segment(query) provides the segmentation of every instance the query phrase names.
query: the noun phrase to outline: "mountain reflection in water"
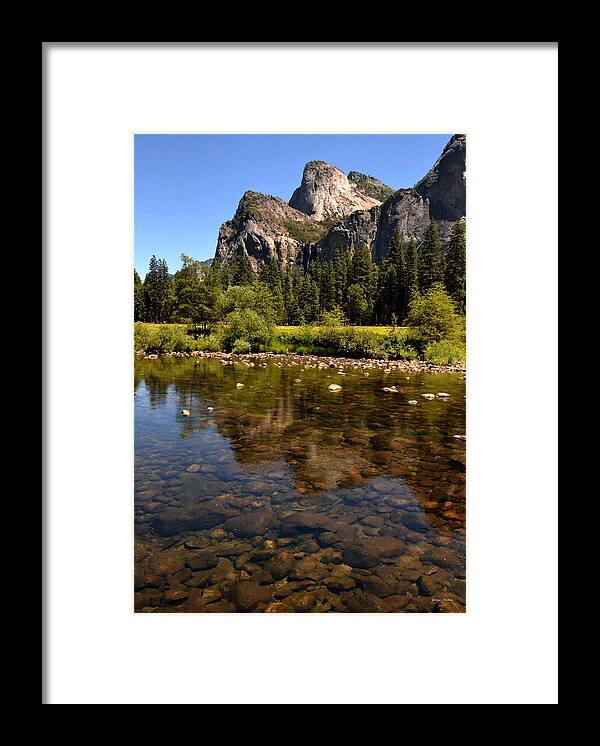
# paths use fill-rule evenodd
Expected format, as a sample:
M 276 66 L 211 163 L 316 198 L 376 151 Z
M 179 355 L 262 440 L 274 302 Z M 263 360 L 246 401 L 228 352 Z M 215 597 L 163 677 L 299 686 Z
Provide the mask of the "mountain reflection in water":
M 370 370 L 367 378 L 358 364 L 345 367 L 343 377 L 334 369 L 270 360 L 266 366 L 244 364 L 224 365 L 216 358 L 163 358 L 154 360 L 135 358 L 135 609 L 146 612 L 290 612 L 297 611 L 370 612 L 461 612 L 465 610 L 465 442 L 455 436 L 465 434 L 465 384 L 463 374 Z M 450 397 L 427 400 L 420 395 L 445 391 Z M 332 382 L 343 386 L 340 392 L 327 391 Z M 399 393 L 384 393 L 381 388 L 394 385 Z M 188 418 L 180 414 L 182 408 L 192 412 Z

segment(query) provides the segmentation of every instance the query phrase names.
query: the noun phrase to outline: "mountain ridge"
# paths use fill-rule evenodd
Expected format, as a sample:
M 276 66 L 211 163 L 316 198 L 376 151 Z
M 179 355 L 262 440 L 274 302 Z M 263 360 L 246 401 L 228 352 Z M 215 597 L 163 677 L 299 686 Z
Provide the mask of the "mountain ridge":
M 403 240 L 421 241 L 432 218 L 439 223 L 442 240 L 447 242 L 453 222 L 465 216 L 466 209 L 466 135 L 456 134 L 451 137 L 433 166 L 413 187 L 395 190 L 375 177 L 352 171 L 347 176 L 337 167 L 322 161 L 308 161 L 303 170 L 302 181 L 287 203 L 281 198 L 250 191 L 244 193 L 232 219 L 221 225 L 214 259 L 225 265 L 238 258 L 247 258 L 256 271 L 265 262 L 275 259 L 282 265 L 304 265 L 316 259 L 330 259 L 340 250 L 354 251 L 362 244 L 369 246 L 376 262 L 386 257 L 394 233 L 399 232 Z

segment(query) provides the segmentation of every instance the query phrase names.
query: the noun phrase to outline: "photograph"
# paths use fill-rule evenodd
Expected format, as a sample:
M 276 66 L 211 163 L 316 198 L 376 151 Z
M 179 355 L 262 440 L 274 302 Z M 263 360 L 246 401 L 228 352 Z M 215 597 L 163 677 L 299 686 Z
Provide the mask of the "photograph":
M 134 505 L 134 609 L 141 613 L 462 613 L 467 609 L 466 492 L 466 134 L 313 135 L 134 134 L 134 221 L 133 322 L 135 442 Z
M 558 42 L 42 42 L 42 704 L 558 704 Z

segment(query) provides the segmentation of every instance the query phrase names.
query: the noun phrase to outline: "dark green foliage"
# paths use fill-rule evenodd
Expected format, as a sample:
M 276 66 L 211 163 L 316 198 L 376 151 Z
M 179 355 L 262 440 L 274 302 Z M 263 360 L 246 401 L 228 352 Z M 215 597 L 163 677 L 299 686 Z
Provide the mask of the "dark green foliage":
M 181 256 L 183 267 L 175 274 L 174 283 L 175 307 L 174 320 L 191 324 L 193 333 L 201 332 L 204 336 L 208 334 L 217 320 L 216 309 L 222 292 L 218 275 L 204 264 L 185 255 Z
M 444 279 L 444 254 L 438 226 L 436 221 L 432 220 L 429 225 L 419 252 L 419 288 L 421 293 L 426 292 L 437 283 L 443 283 Z
M 265 263 L 260 267 L 258 276 L 261 283 L 265 285 L 271 293 L 273 305 L 274 319 L 276 323 L 284 324 L 286 320 L 286 313 L 283 292 L 283 275 L 278 262 L 274 259 Z
M 448 251 L 446 257 L 445 285 L 448 291 L 454 300 L 459 313 L 465 313 L 466 307 L 466 224 L 464 220 L 459 220 L 454 225 L 452 229 Z
M 146 319 L 145 311 L 144 292 L 143 286 L 140 276 L 134 268 L 134 321 L 145 321 Z
M 366 295 L 365 290 L 359 283 L 354 283 L 348 288 L 347 310 L 348 316 L 351 323 L 361 325 L 365 323 L 369 312 L 369 302 Z
M 381 266 L 377 291 L 376 316 L 379 323 L 392 323 L 392 319 L 396 319 L 396 323 L 403 321 L 407 312 L 410 295 L 410 282 L 407 249 L 398 233 L 393 239 L 388 253 Z
M 169 322 L 174 303 L 173 282 L 169 274 L 166 261 L 157 259 L 154 254 L 150 259 L 149 270 L 143 284 L 143 294 L 146 320 L 154 323 Z
M 241 257 L 234 261 L 231 266 L 228 285 L 235 285 L 239 286 L 244 285 L 253 285 L 256 281 L 257 277 L 254 271 L 251 263 L 247 257 Z
M 413 238 L 408 244 L 406 257 L 407 265 L 407 299 L 409 304 L 414 296 L 419 292 L 419 284 L 418 280 L 419 274 L 419 259 L 416 241 Z

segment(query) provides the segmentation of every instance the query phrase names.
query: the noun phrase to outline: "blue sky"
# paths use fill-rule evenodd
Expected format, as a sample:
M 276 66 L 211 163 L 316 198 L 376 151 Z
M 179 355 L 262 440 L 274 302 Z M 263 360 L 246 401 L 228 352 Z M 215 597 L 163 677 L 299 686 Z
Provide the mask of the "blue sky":
M 450 134 L 434 135 L 135 135 L 135 266 L 143 279 L 151 254 L 166 259 L 171 273 L 179 269 L 182 252 L 201 260 L 213 257 L 220 225 L 233 216 L 240 198 L 247 189 L 278 196 L 287 201 L 301 181 L 304 164 L 311 160 L 325 160 L 347 173 L 352 170 L 375 176 L 394 188 L 411 187 L 429 170 L 450 138 Z

